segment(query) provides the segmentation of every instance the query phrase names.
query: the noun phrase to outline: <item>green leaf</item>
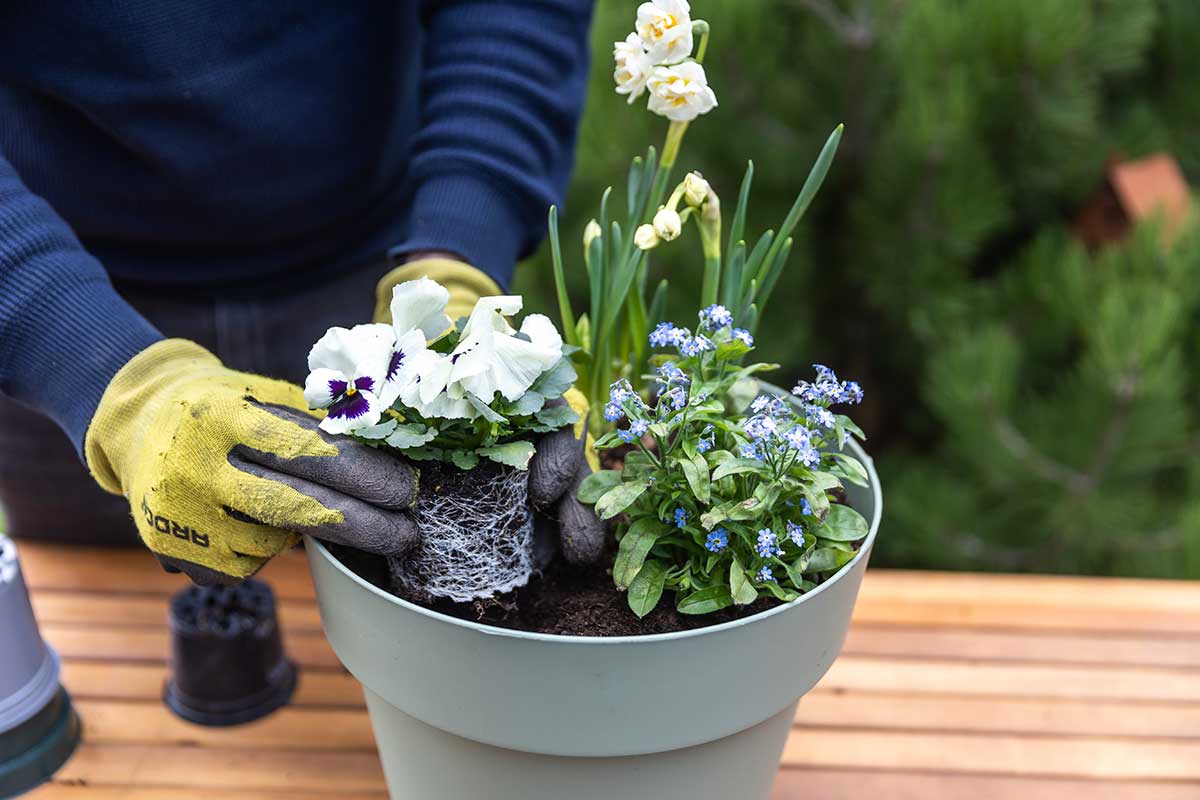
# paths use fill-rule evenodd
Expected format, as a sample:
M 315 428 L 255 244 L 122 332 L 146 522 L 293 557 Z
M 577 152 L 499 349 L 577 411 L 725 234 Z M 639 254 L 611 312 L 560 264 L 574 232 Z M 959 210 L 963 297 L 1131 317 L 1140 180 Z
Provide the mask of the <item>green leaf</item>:
M 442 460 L 444 452 L 439 448 L 423 447 L 407 448 L 404 453 L 405 457 L 411 460 L 421 461 L 430 460 Z
M 579 344 L 576 334 L 576 324 L 570 303 L 565 281 L 559 237 L 557 214 L 557 208 L 552 205 L 548 213 L 548 227 L 554 279 L 559 310 L 567 342 L 573 345 Z
M 729 518 L 730 511 L 734 504 L 725 504 L 713 508 L 701 515 L 700 521 L 702 526 L 706 531 L 710 531 L 719 523 Z
M 581 483 L 576 495 L 579 502 L 586 504 L 594 504 L 608 491 L 622 482 L 622 472 L 617 470 L 602 470 L 588 475 Z
M 576 372 L 569 359 L 563 357 L 553 366 L 537 378 L 529 389 L 548 398 L 557 398 L 566 392 L 575 382 L 577 378 Z
M 829 572 L 839 569 L 855 557 L 855 552 L 848 552 L 830 547 L 821 547 L 814 551 L 804 570 L 805 574 Z
M 369 440 L 376 440 L 385 439 L 393 430 L 398 425 L 397 420 L 393 419 L 389 419 L 374 425 L 356 429 L 351 432 L 354 437 Z
M 595 505 L 595 510 L 600 519 L 609 519 L 625 510 L 645 492 L 649 484 L 644 481 L 623 483 L 611 489 L 598 499 Z
M 632 611 L 640 618 L 644 617 L 657 606 L 663 592 L 668 567 L 665 563 L 655 560 L 651 560 L 646 562 L 628 587 L 627 602 Z
M 680 464 L 689 485 L 696 499 L 705 504 L 710 503 L 710 484 L 708 466 L 706 461 L 702 455 L 697 455 L 690 459 L 681 460 Z
M 800 596 L 797 592 L 786 590 L 775 582 L 766 582 L 763 587 L 778 599 L 784 602 L 792 602 Z
M 397 424 L 391 434 L 387 437 L 386 442 L 389 446 L 403 450 L 420 447 L 433 440 L 437 435 L 437 430 L 419 423 L 409 423 L 405 424 Z
M 722 462 L 712 473 L 712 478 L 714 482 L 728 476 L 750 472 L 758 474 L 765 474 L 766 468 L 762 461 L 755 459 L 732 458 Z
M 530 461 L 536 452 L 533 443 L 526 441 L 521 440 L 480 448 L 476 452 L 482 456 L 504 465 L 523 470 L 527 468 Z
M 546 401 L 546 397 L 531 389 L 513 403 L 505 405 L 503 409 L 504 415 L 512 417 L 527 416 L 534 414 L 542 410 Z
M 669 534 L 671 530 L 667 525 L 651 517 L 644 517 L 635 521 L 621 538 L 612 573 L 615 585 L 619 588 L 629 587 L 641 570 L 648 554 L 658 539 Z
M 494 423 L 503 423 L 507 421 L 506 418 L 490 408 L 490 406 L 481 399 L 472 393 L 467 392 L 465 396 L 471 406 L 483 416 L 488 421 Z
M 728 607 L 733 601 L 728 588 L 722 584 L 703 589 L 681 598 L 677 602 L 677 610 L 681 613 L 695 615 L 710 613 Z
M 829 512 L 822 523 L 817 528 L 815 533 L 818 538 L 841 542 L 851 542 L 858 541 L 866 537 L 869 527 L 865 519 L 856 511 L 848 506 L 837 504 L 831 506 Z
M 757 600 L 758 595 L 757 590 L 752 584 L 740 562 L 735 555 L 732 561 L 730 572 L 730 588 L 733 602 L 738 605 L 748 605 Z
M 864 487 L 868 486 L 869 480 L 868 474 L 864 466 L 855 458 L 844 453 L 836 452 L 830 454 L 838 461 L 837 469 L 842 476 L 851 483 Z
M 450 459 L 459 469 L 468 470 L 475 468 L 478 464 L 480 459 L 477 453 L 472 451 L 458 450 L 450 451 Z
M 835 423 L 842 429 L 849 432 L 861 440 L 865 441 L 866 437 L 861 428 L 846 415 L 839 414 L 835 416 Z
M 558 429 L 574 423 L 580 419 L 579 414 L 568 405 L 564 404 L 542 409 L 536 415 L 536 419 L 541 423 L 554 429 Z

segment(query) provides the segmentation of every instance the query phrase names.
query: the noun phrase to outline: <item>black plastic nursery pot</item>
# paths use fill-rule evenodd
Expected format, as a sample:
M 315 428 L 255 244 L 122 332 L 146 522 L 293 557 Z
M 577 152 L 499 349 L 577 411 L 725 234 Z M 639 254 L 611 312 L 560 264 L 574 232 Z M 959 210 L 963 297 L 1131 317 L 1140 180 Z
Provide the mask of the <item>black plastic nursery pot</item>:
M 56 653 L 43 641 L 36 623 L 12 540 L 0 533 L 0 797 L 12 797 L 29 790 L 49 779 L 72 754 L 80 738 L 81 726 L 68 694 L 59 683 L 59 661 Z
M 171 674 L 164 687 L 163 699 L 168 708 L 183 719 L 205 726 L 228 726 L 246 723 L 267 715 L 289 702 L 298 680 L 295 665 L 284 655 L 273 592 L 267 584 L 252 579 L 232 587 L 189 587 L 175 594 L 170 601 L 169 620 L 172 637 Z
M 881 518 L 882 496 L 870 458 L 853 442 L 846 450 L 865 465 L 870 487 L 847 486 L 847 502 L 869 521 L 869 533 L 853 559 L 831 578 L 798 599 L 740 619 L 686 631 L 634 636 L 570 636 L 505 629 L 445 615 L 387 592 L 359 576 L 318 540 L 305 540 L 323 626 L 337 657 L 362 684 L 391 797 L 437 800 L 477 797 L 499 800 L 608 800 L 625 797 L 640 800 L 767 800 L 799 700 L 819 681 L 840 653 Z

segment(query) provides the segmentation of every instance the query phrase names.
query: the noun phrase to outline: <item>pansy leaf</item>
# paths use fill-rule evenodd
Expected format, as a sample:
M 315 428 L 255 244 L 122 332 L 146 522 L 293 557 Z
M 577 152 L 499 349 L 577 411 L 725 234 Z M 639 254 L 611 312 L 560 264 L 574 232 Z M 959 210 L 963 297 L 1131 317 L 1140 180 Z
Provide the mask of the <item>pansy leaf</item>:
M 422 447 L 416 447 L 405 449 L 404 453 L 405 457 L 411 460 L 421 461 L 430 460 L 441 460 L 443 457 L 443 452 L 440 448 Z
M 397 425 L 397 420 L 393 419 L 389 419 L 377 424 L 355 429 L 351 431 L 352 435 L 357 438 L 368 440 L 376 440 L 385 439 L 393 430 Z
M 749 577 L 736 556 L 732 560 L 730 571 L 730 589 L 733 602 L 738 605 L 748 605 L 757 600 L 758 595 L 757 590 L 752 584 Z
M 644 617 L 656 607 L 662 595 L 668 568 L 665 563 L 654 560 L 647 560 L 628 587 L 627 602 L 632 611 L 640 618 Z
M 421 447 L 437 437 L 437 430 L 419 423 L 396 424 L 385 442 L 390 446 L 402 450 Z
M 868 532 L 868 525 L 865 519 L 856 511 L 848 506 L 837 504 L 831 506 L 829 512 L 823 521 L 817 528 L 815 532 L 818 538 L 841 542 L 853 542 L 865 538 Z
M 622 479 L 622 472 L 617 470 L 602 470 L 588 475 L 581 483 L 576 495 L 577 499 L 584 504 L 594 504 L 608 491 L 621 483 Z
M 503 410 L 505 415 L 514 417 L 519 416 L 528 416 L 542 411 L 546 401 L 546 397 L 537 392 L 528 389 L 525 394 L 512 403 L 505 406 Z
M 608 519 L 625 510 L 645 492 L 649 484 L 643 481 L 623 483 L 611 489 L 598 499 L 595 505 L 595 510 L 600 519 Z
M 531 390 L 549 398 L 556 398 L 565 393 L 576 381 L 576 373 L 569 359 L 563 357 L 553 366 L 537 378 L 531 386 Z
M 465 470 L 470 470 L 476 467 L 480 460 L 478 454 L 472 451 L 462 450 L 452 450 L 450 454 L 451 461 L 459 468 Z
M 614 561 L 612 574 L 615 585 L 619 588 L 629 587 L 642 568 L 648 554 L 658 539 L 669 534 L 671 529 L 665 524 L 651 517 L 644 517 L 635 521 L 621 538 L 617 555 Z
M 727 607 L 733 603 L 728 587 L 721 585 L 714 585 L 680 598 L 677 602 L 677 609 L 680 613 L 696 615 L 710 613 Z
M 466 398 L 469 403 L 483 418 L 492 423 L 503 423 L 507 421 L 505 417 L 501 415 L 491 408 L 483 400 L 472 393 L 466 392 Z
M 522 470 L 526 469 L 535 452 L 535 446 L 530 442 L 521 440 L 479 448 L 476 452 L 480 455 L 496 462 Z
M 578 421 L 580 417 L 578 413 L 568 405 L 564 404 L 541 409 L 536 415 L 536 419 L 544 425 L 554 429 L 558 429 Z
M 709 473 L 707 463 L 701 454 L 688 459 L 681 459 L 679 463 L 687 481 L 696 499 L 705 504 L 709 503 L 711 499 Z

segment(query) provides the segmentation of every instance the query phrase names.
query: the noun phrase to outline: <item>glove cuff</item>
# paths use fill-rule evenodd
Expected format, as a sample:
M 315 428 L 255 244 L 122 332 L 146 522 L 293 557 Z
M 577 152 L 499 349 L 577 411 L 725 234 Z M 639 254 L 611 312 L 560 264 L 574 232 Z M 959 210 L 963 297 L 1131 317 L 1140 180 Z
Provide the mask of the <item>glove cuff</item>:
M 390 305 L 394 287 L 406 281 L 428 277 L 445 287 L 451 295 L 445 312 L 452 321 L 470 314 L 479 297 L 500 295 L 503 291 L 492 278 L 480 270 L 464 262 L 448 258 L 422 258 L 395 268 L 383 276 L 377 284 L 374 322 L 390 322 Z
M 126 493 L 121 477 L 127 473 L 129 454 L 144 443 L 146 431 L 172 393 L 170 389 L 181 380 L 194 378 L 198 372 L 221 368 L 220 359 L 196 343 L 181 339 L 167 339 L 155 343 L 141 351 L 131 359 L 113 376 L 101 398 L 85 434 L 84 452 L 87 465 L 94 479 L 106 491 L 116 494 Z

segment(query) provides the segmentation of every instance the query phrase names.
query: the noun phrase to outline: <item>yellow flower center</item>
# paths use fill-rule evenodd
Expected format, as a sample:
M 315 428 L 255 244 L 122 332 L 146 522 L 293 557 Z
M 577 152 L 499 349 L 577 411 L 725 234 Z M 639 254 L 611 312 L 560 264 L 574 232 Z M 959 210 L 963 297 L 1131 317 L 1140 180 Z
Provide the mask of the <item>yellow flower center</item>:
M 352 396 L 356 395 L 358 391 L 356 386 L 352 384 L 347 387 L 344 393 L 348 396 Z

